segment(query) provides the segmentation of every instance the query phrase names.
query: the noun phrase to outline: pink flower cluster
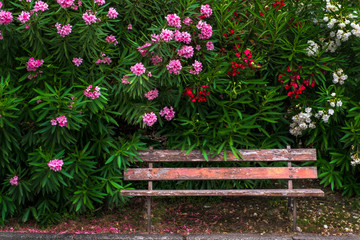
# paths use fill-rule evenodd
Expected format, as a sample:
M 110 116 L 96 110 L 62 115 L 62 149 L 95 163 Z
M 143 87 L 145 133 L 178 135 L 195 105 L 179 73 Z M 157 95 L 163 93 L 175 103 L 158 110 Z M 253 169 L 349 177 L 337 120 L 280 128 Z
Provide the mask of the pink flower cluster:
M 130 68 L 130 69 L 133 73 L 134 74 L 138 76 L 139 76 L 145 73 L 146 69 L 142 63 L 136 63 L 135 65 Z
M 163 61 L 162 57 L 161 57 L 157 55 L 153 55 L 150 60 L 151 60 L 151 61 L 153 65 L 157 65 L 161 63 Z
M 198 75 L 202 70 L 202 63 L 196 60 L 195 60 L 194 64 L 191 65 L 194 67 L 194 70 L 191 69 L 190 72 L 191 74 Z
M 110 65 L 112 62 L 110 58 L 106 56 L 107 55 L 101 52 L 100 54 L 101 56 L 101 58 L 100 58 L 94 63 L 99 64 L 101 63 Z M 102 58 L 104 59 L 101 59 Z
M 28 71 L 36 71 L 38 67 L 40 67 L 44 62 L 44 60 L 35 60 L 34 57 L 31 57 L 26 64 L 27 70 Z
M 105 0 L 94 0 L 94 3 L 97 3 L 99 7 L 100 6 L 101 6 L 105 4 Z
M 160 38 L 160 35 L 156 34 L 151 34 L 151 38 L 152 42 L 156 43 L 159 42 Z
M 109 19 L 116 19 L 118 17 L 118 13 L 115 8 L 110 7 L 108 12 L 107 17 L 109 17 Z
M 122 79 L 121 79 L 123 84 L 130 84 L 130 82 L 128 78 L 130 77 L 126 75 L 124 75 Z
M 183 22 L 184 24 L 189 26 L 192 22 L 191 18 L 187 17 L 183 20 Z
M 93 92 L 90 92 L 90 91 L 93 87 L 94 86 L 90 85 L 85 89 L 87 90 L 84 90 L 84 94 L 85 96 L 90 98 L 93 99 L 99 98 L 100 94 L 101 96 L 100 89 L 98 86 L 95 87 Z
M 212 41 L 208 41 L 206 44 L 207 50 L 210 51 L 214 50 L 214 45 Z
M 176 30 L 174 35 L 175 37 L 174 36 L 175 41 L 178 41 L 183 42 L 187 44 L 189 44 L 191 41 L 191 35 L 187 32 L 181 32 L 177 30 Z
M 82 64 L 83 59 L 80 57 L 78 58 L 73 58 L 72 62 L 78 67 Z
M 169 107 L 164 107 L 160 112 L 159 114 L 163 117 L 165 116 L 165 119 L 169 121 L 173 119 L 175 114 L 174 110 L 173 112 L 173 107 L 167 108 Z
M 62 8 L 66 8 L 70 7 L 74 4 L 74 0 L 57 0 L 57 2 Z
M 157 98 L 159 93 L 157 89 L 155 88 L 156 89 L 152 90 L 145 94 L 145 96 L 148 100 L 152 100 L 156 98 Z
M 189 58 L 193 57 L 194 52 L 194 48 L 191 46 L 186 46 L 186 45 L 181 48 L 183 49 L 178 50 L 178 55 L 183 57 L 185 58 Z
M 132 24 L 129 24 L 127 28 L 129 29 L 127 30 L 132 30 Z
M 13 16 L 11 12 L 2 10 L 0 10 L 0 25 L 4 25 L 2 24 L 6 25 L 10 24 L 13 20 Z
M 106 40 L 106 42 L 110 44 L 113 43 L 115 47 L 118 43 L 118 42 L 115 37 L 116 36 L 110 35 L 108 36 L 107 36 L 105 40 Z
M 182 68 L 180 60 L 171 60 L 168 65 L 166 65 L 167 69 L 171 75 L 171 73 L 172 73 L 176 75 L 179 74 Z
M 148 126 L 152 126 L 157 120 L 157 119 L 156 115 L 152 112 L 150 113 L 145 113 L 142 118 L 143 118 L 143 120 L 144 124 Z
M 86 25 L 91 25 L 93 23 L 97 23 L 95 22 L 100 21 L 102 20 L 98 18 L 97 19 L 95 15 L 96 13 L 97 12 L 93 13 L 89 11 L 86 11 L 83 15 L 82 17 L 85 22 Z
M 177 28 L 181 28 L 181 21 L 180 17 L 175 14 L 169 14 L 165 17 L 168 23 L 168 26 L 171 26 Z
M 72 30 L 72 26 L 70 24 L 64 25 L 62 28 L 61 24 L 57 23 L 55 25 L 56 29 L 57 27 L 57 32 L 60 36 L 64 38 L 66 36 L 70 34 Z
M 47 164 L 48 166 L 51 170 L 56 172 L 61 171 L 63 164 L 63 160 L 56 159 L 49 161 Z
M 160 38 L 166 42 L 168 42 L 172 40 L 174 36 L 174 32 L 168 29 L 162 29 L 162 31 L 160 35 Z
M 207 22 L 203 21 L 200 20 L 196 26 L 197 28 L 201 30 L 201 34 L 200 32 L 199 37 L 201 39 L 207 39 L 211 38 L 211 37 L 213 33 L 211 25 L 206 23 Z
M 30 16 L 31 16 L 29 12 L 22 11 L 20 15 L 18 16 L 18 20 L 23 23 L 25 23 L 30 20 Z
M 67 120 L 66 116 L 63 115 L 56 118 L 57 119 L 52 119 L 51 122 L 52 125 L 54 126 L 58 124 L 59 124 L 60 127 L 64 127 L 65 125 L 67 128 Z
M 19 184 L 18 180 L 19 180 L 18 176 L 15 176 L 10 179 L 10 184 L 16 186 L 20 185 Z
M 42 11 L 43 12 L 47 10 L 48 10 L 48 4 L 42 1 L 39 1 L 35 2 L 34 8 L 34 12 Z
M 143 48 L 145 48 L 151 46 L 151 43 L 148 42 L 144 44 L 144 45 L 137 48 L 140 53 L 144 58 L 145 56 L 145 55 L 147 51 L 147 49 L 143 50 Z
M 211 16 L 212 14 L 212 8 L 211 10 L 210 5 L 206 4 L 207 5 L 201 5 L 200 13 L 207 18 Z

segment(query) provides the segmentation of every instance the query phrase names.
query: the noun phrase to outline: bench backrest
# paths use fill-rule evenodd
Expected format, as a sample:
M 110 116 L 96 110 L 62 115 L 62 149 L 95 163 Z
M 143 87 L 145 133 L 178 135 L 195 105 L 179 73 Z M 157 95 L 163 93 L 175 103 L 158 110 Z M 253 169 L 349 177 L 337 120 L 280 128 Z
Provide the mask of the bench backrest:
M 237 158 L 232 152 L 227 152 L 227 156 L 226 160 L 230 162 L 255 161 L 284 161 L 288 163 L 288 167 L 213 167 L 191 168 L 153 168 L 153 163 L 168 162 L 206 162 L 201 151 L 193 151 L 187 155 L 183 152 L 179 150 L 153 150 L 140 152 L 140 158 L 145 162 L 149 163 L 149 168 L 128 168 L 124 175 L 124 180 L 139 181 L 143 180 L 152 183 L 152 181 L 171 180 L 234 180 L 257 179 L 288 179 L 288 188 L 292 190 L 292 183 L 291 179 L 312 179 L 317 178 L 317 171 L 316 167 L 292 167 L 290 162 L 307 161 L 316 161 L 316 149 L 291 149 L 289 147 L 286 149 L 270 149 L 248 150 L 238 150 L 242 156 L 242 159 Z M 224 162 L 224 155 L 220 154 L 212 158 L 209 156 L 209 162 Z

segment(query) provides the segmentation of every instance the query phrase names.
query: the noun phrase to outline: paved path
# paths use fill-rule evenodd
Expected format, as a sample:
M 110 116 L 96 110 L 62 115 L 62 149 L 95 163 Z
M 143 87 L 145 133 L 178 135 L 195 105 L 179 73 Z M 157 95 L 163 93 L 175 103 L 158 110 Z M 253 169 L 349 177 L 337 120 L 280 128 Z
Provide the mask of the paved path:
M 360 240 L 360 236 L 351 234 L 347 235 L 339 236 L 325 236 L 310 234 L 284 235 L 270 235 L 248 234 L 232 234 L 210 235 L 204 234 L 192 235 L 188 235 L 184 236 L 177 234 L 160 234 L 144 235 L 136 234 L 132 235 L 116 234 L 80 234 L 76 235 L 68 234 L 46 234 L 24 233 L 10 233 L 0 232 L 0 240 L 48 240 L 46 239 L 53 240 L 128 240 L 132 239 L 139 240 L 233 240 L 237 239 L 244 240 Z

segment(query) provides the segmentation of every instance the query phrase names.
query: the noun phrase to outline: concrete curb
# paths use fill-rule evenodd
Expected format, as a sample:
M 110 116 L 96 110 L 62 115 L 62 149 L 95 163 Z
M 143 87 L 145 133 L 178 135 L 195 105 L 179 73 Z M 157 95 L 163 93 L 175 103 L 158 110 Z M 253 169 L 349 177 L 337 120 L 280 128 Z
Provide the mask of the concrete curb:
M 24 239 L 29 240 L 100 240 L 127 240 L 131 239 L 140 240 L 236 240 L 285 240 L 360 240 L 360 236 L 351 234 L 339 236 L 324 236 L 313 234 L 285 235 L 271 235 L 249 234 L 214 234 L 210 235 L 204 234 L 195 234 L 182 236 L 178 234 L 112 234 L 80 234 L 76 235 L 70 234 L 61 234 L 39 233 L 22 233 L 4 232 L 0 232 L 0 240 L 20 240 Z

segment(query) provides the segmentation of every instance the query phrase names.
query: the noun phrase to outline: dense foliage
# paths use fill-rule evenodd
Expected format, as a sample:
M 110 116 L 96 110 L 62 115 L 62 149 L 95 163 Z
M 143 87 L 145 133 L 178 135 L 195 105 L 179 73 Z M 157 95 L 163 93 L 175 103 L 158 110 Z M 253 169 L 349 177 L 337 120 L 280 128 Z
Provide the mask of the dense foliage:
M 122 171 L 137 159 L 137 151 L 149 148 L 176 148 L 185 150 L 202 149 L 205 157 L 227 150 L 236 153 L 238 148 L 283 148 L 289 144 L 293 147 L 313 147 L 318 149 L 318 166 L 322 183 L 343 191 L 345 196 L 360 195 L 359 163 L 360 139 L 360 107 L 359 82 L 360 30 L 359 3 L 351 0 L 336 1 L 290 0 L 271 1 L 265 0 L 245 1 L 211 0 L 206 1 L 188 0 L 85 0 L 81 1 L 67 0 L 7 0 L 0 3 L 0 180 L 0 225 L 10 216 L 20 216 L 23 221 L 33 218 L 44 223 L 56 221 L 67 212 L 93 210 L 100 206 L 115 207 L 125 200 L 119 195 L 122 190 L 133 186 L 122 181 Z M 219 183 L 235 187 L 250 187 L 259 183 L 248 181 Z M 209 182 L 197 187 L 217 187 Z

